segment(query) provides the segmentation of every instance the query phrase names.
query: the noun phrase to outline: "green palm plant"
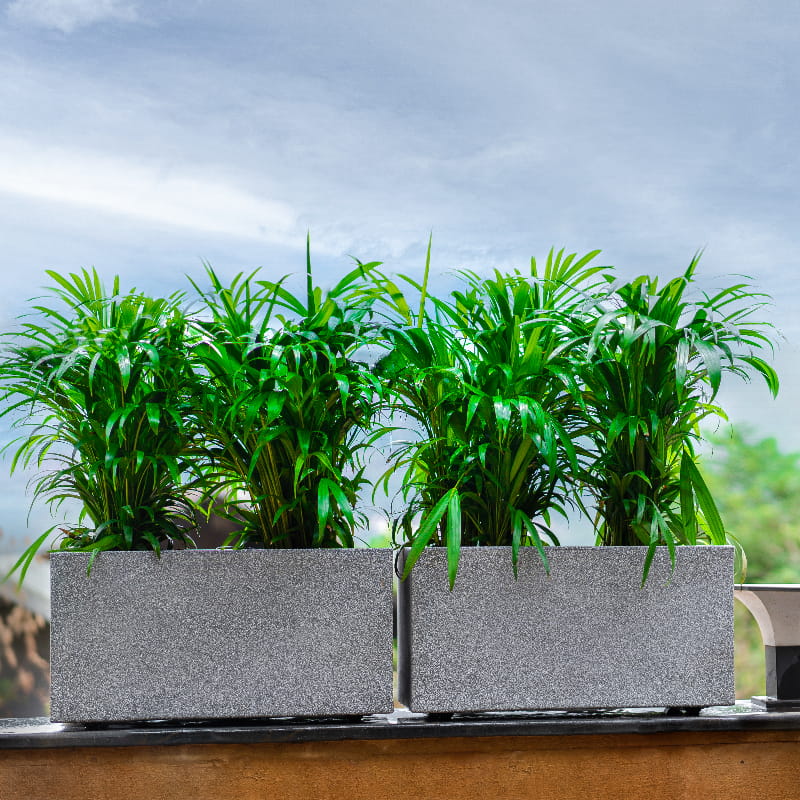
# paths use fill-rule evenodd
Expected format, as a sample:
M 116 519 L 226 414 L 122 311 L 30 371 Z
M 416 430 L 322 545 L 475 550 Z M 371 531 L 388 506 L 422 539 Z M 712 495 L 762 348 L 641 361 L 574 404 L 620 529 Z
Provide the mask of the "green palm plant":
M 773 395 L 779 390 L 777 374 L 756 351 L 770 349 L 769 324 L 755 318 L 767 299 L 743 282 L 693 300 L 687 297 L 700 258 L 698 253 L 684 273 L 660 287 L 656 278 L 641 276 L 615 290 L 615 302 L 595 322 L 590 345 L 590 364 L 583 374 L 586 382 L 585 411 L 593 458 L 586 472 L 586 489 L 595 502 L 598 545 L 647 545 L 644 580 L 658 545 L 667 545 L 674 565 L 675 544 L 726 543 L 727 537 L 717 509 L 697 466 L 694 445 L 700 437 L 699 424 L 709 416 L 725 416 L 715 400 L 725 372 L 747 379 L 754 374 L 762 376 Z
M 193 484 L 189 454 L 197 437 L 188 402 L 192 377 L 187 362 L 187 326 L 179 295 L 155 299 L 135 290 L 121 293 L 118 277 L 108 293 L 95 269 L 66 277 L 50 270 L 47 274 L 56 284 L 48 289 L 55 303 L 35 305 L 35 313 L 8 337 L 0 363 L 0 415 L 24 432 L 4 448 L 12 454 L 11 469 L 34 468 L 38 471 L 31 480 L 33 500 L 47 503 L 54 512 L 68 499 L 81 503 L 77 521 L 62 528 L 58 549 L 90 551 L 93 559 L 102 550 L 159 550 L 179 542 L 190 545 L 194 518 L 187 493 Z M 32 558 L 54 531 L 56 526 L 42 533 L 15 564 L 23 579 Z
M 543 540 L 559 543 L 549 524 L 552 512 L 565 514 L 583 455 L 578 443 L 585 430 L 578 377 L 588 344 L 588 326 L 577 324 L 593 308 L 586 300 L 607 283 L 597 277 L 604 268 L 590 265 L 597 252 L 580 258 L 562 253 L 550 253 L 542 272 L 533 259 L 529 276 L 518 272 L 482 279 L 472 273 L 461 273 L 465 285 L 446 300 L 427 297 L 426 280 L 419 286 L 405 279 L 421 293 L 420 310 L 414 314 L 398 286 L 387 281 L 384 286 L 396 323 L 386 327 L 392 350 L 377 365 L 378 374 L 387 380 L 394 397 L 393 408 L 414 421 L 415 437 L 392 453 L 388 475 L 403 472 L 403 497 L 406 509 L 394 522 L 396 543 L 410 545 L 404 573 L 408 574 L 426 545 L 447 546 L 450 586 L 455 582 L 461 545 L 510 545 L 515 570 L 520 546 L 535 545 L 547 566 Z M 425 276 L 430 267 L 430 243 Z
M 382 387 L 364 359 L 378 328 L 371 320 L 374 290 L 365 277 L 375 264 L 358 265 L 327 292 L 314 285 L 308 247 L 305 297 L 294 296 L 280 281 L 257 280 L 257 273 L 238 276 L 226 287 L 210 267 L 206 269 L 212 288 L 205 290 L 193 284 L 204 304 L 204 318 L 195 322 L 201 337 L 191 357 L 199 373 L 205 375 L 206 389 L 198 393 L 198 414 L 203 423 L 210 459 L 206 471 L 206 485 L 237 500 L 232 508 L 242 527 L 230 542 L 236 546 L 254 545 L 274 548 L 351 547 L 365 516 L 357 508 L 359 490 L 366 485 L 364 458 L 378 432 L 371 430 L 379 410 Z

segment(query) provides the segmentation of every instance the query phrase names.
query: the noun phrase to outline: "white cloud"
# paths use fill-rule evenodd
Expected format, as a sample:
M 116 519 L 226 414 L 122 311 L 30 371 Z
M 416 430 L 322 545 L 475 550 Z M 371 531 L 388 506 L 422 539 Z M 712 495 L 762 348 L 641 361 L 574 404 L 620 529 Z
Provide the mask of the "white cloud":
M 28 197 L 122 216 L 163 226 L 175 226 L 186 229 L 280 243 L 296 243 L 298 237 L 295 213 L 283 203 L 243 190 L 223 177 L 189 168 L 165 170 L 159 163 L 31 143 L 9 137 L 0 137 L 0 192 Z
M 10 18 L 20 22 L 56 29 L 66 34 L 99 22 L 110 21 L 133 22 L 138 19 L 136 6 L 124 0 L 15 0 L 7 7 L 7 13 Z

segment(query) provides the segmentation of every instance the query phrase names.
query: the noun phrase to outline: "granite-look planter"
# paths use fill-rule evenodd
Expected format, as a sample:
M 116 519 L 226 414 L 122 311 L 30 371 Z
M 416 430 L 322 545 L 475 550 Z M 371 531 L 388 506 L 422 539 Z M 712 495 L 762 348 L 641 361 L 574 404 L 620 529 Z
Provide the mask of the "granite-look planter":
M 733 649 L 733 613 L 734 551 L 731 546 L 678 547 L 675 573 L 671 573 L 666 548 L 659 548 L 644 589 L 640 585 L 646 547 L 551 547 L 546 549 L 551 569 L 548 577 L 534 548 L 521 549 L 517 581 L 513 576 L 509 547 L 463 548 L 454 591 L 448 589 L 445 548 L 425 550 L 406 581 L 400 583 L 398 602 L 399 700 L 415 712 L 442 713 L 474 711 L 638 707 L 694 707 L 735 703 Z
M 388 550 L 192 550 L 163 552 L 160 559 L 150 552 L 109 552 L 100 554 L 87 577 L 87 554 L 63 552 L 51 556 L 52 621 L 51 626 L 51 720 L 62 722 L 101 722 L 156 719 L 244 718 L 282 716 L 360 715 L 392 711 L 392 552 Z

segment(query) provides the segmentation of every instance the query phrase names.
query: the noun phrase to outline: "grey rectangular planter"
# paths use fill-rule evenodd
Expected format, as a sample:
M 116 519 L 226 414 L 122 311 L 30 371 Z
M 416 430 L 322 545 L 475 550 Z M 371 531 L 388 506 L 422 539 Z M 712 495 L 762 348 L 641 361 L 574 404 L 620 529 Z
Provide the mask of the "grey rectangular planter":
M 436 547 L 424 551 L 408 579 L 400 583 L 398 599 L 399 700 L 415 712 L 442 713 L 470 711 L 727 705 L 735 701 L 733 663 L 733 585 L 734 551 L 732 547 L 678 547 L 676 569 L 671 573 L 666 548 L 659 548 L 645 586 L 640 586 L 646 547 L 547 547 L 550 570 L 548 577 L 535 548 L 521 548 L 518 575 L 515 581 L 509 547 L 463 548 L 454 591 L 448 589 L 445 549 Z
M 62 722 L 99 722 L 154 719 L 192 719 L 285 716 L 359 715 L 392 711 L 392 554 L 390 550 L 172 550 L 157 557 L 151 552 L 101 552 L 87 577 L 88 554 L 56 553 L 51 556 L 51 719 Z

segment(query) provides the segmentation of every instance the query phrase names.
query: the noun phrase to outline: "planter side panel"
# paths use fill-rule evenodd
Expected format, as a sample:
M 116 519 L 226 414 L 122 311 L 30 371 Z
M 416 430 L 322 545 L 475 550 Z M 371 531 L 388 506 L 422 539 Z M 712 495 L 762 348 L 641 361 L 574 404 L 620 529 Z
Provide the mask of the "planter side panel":
M 53 553 L 51 565 L 52 618 L 51 635 L 51 717 L 55 721 L 234 718 L 279 716 L 356 715 L 386 712 L 392 709 L 392 575 L 390 550 L 340 550 L 228 551 L 163 552 L 160 559 L 150 552 L 101 553 L 87 576 L 87 554 Z
M 719 705 L 734 703 L 733 654 L 733 547 L 678 547 L 676 569 L 672 574 L 666 549 L 660 549 L 644 589 L 640 586 L 645 548 L 548 547 L 549 577 L 533 547 L 521 551 L 517 581 L 512 572 L 510 548 L 464 548 L 454 591 L 447 589 L 446 552 L 437 548 L 424 552 L 408 580 L 400 585 L 398 654 L 400 700 L 414 711 L 433 712 Z

